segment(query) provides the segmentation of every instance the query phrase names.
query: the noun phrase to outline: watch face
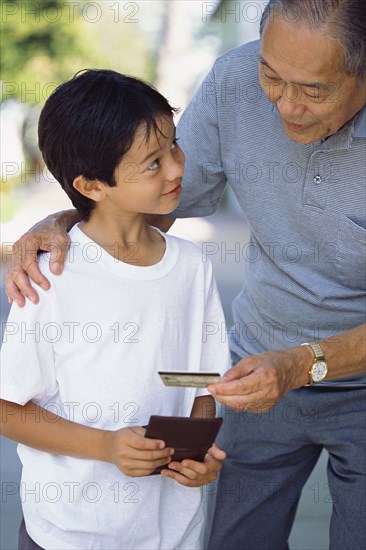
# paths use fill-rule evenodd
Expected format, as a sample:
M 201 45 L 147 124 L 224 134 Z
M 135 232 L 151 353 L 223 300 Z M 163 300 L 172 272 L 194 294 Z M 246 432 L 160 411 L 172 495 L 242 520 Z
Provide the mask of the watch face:
M 311 374 L 313 382 L 317 383 L 318 382 L 322 381 L 325 377 L 327 373 L 328 367 L 327 369 L 327 364 L 323 361 L 318 361 L 313 365 L 312 369 Z

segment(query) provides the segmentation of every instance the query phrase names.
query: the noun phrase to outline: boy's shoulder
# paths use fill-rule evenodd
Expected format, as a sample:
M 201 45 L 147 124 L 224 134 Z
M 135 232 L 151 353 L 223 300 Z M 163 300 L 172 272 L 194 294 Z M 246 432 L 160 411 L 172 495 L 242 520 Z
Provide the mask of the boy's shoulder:
M 185 256 L 190 256 L 193 260 L 202 261 L 202 248 L 195 243 L 191 241 L 184 238 L 169 234 L 166 234 L 166 238 L 170 240 L 172 244 L 175 243 L 179 248 L 180 254 L 187 255 Z
M 167 234 L 167 239 L 169 239 L 171 244 L 170 248 L 176 247 L 179 252 L 178 256 L 180 266 L 186 269 L 193 276 L 194 272 L 197 277 L 200 272 L 204 278 L 208 277 L 211 278 L 213 275 L 213 270 L 211 262 L 203 247 L 189 240 L 179 237 L 173 235 Z
M 66 254 L 64 268 L 62 272 L 62 276 L 63 275 L 68 272 L 68 267 L 70 263 L 74 263 L 78 258 L 77 254 L 75 253 L 80 244 L 78 237 L 79 231 L 75 225 L 68 233 L 69 239 L 69 246 Z M 55 283 L 61 279 L 60 275 L 53 274 L 50 270 L 51 252 L 42 252 L 38 258 L 39 268 L 42 274 L 46 276 L 50 280 L 51 286 Z M 57 258 L 60 253 L 61 256 L 61 250 L 60 245 L 56 244 L 51 245 L 54 247 L 53 252 L 53 261 L 57 261 Z

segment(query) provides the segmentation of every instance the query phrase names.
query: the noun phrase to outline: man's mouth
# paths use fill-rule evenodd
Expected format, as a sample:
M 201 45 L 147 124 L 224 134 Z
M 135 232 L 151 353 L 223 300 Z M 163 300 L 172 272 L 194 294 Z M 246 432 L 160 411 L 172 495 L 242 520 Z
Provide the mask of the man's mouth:
M 312 125 L 310 124 L 297 124 L 289 122 L 283 119 L 283 121 L 285 125 L 288 129 L 296 132 L 300 132 L 305 130 L 309 128 Z

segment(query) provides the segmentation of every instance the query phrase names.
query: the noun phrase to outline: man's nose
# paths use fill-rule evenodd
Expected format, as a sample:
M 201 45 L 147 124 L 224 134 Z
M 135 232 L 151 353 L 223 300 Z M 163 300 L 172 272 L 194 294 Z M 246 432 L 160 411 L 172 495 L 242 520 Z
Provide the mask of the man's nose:
M 276 101 L 276 106 L 279 112 L 283 118 L 292 117 L 298 117 L 303 115 L 306 110 L 306 107 L 303 103 L 303 95 L 302 91 L 300 87 L 296 85 L 288 85 L 283 87 L 282 94 Z

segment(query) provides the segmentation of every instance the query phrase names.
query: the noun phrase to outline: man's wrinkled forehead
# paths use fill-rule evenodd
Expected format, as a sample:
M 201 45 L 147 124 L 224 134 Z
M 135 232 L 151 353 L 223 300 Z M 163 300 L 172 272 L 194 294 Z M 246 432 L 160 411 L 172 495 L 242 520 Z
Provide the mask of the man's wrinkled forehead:
M 278 75 L 286 81 L 301 85 L 305 84 L 314 87 L 327 87 L 345 76 L 341 70 L 340 64 L 344 51 L 339 41 L 324 33 L 324 27 L 311 28 L 302 22 L 292 23 L 287 21 L 279 15 L 275 15 L 266 25 L 262 34 L 260 48 L 260 63 Z

